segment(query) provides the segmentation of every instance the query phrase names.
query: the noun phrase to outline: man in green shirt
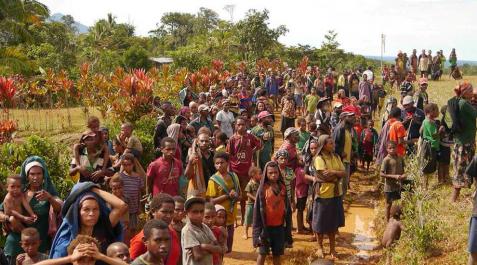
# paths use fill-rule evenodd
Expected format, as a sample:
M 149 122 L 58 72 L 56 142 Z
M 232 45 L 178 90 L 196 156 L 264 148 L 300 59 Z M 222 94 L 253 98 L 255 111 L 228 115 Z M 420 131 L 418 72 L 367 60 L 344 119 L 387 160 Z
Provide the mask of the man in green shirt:
M 272 114 L 267 111 L 262 111 L 257 116 L 259 124 L 253 128 L 252 127 L 251 134 L 262 140 L 262 149 L 256 152 L 256 158 L 257 164 L 263 172 L 266 163 L 270 161 L 273 153 L 274 142 L 274 138 L 273 127 L 271 126 L 272 122 Z
M 304 104 L 305 104 L 306 112 L 307 115 L 312 114 L 314 114 L 317 108 L 317 104 L 320 97 L 318 96 L 316 92 L 316 88 L 312 87 L 314 88 L 311 88 L 311 93 L 305 97 Z

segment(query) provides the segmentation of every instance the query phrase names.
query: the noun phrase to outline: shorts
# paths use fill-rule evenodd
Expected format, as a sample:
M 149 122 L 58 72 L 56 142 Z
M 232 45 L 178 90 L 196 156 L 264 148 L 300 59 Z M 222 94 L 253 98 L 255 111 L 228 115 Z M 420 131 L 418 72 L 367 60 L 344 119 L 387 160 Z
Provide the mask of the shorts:
M 438 154 L 437 155 L 437 160 L 439 163 L 440 164 L 450 164 L 451 148 L 447 146 L 441 145 L 440 145 Z
M 477 251 L 477 217 L 471 217 L 469 222 L 469 226 L 468 245 L 468 252 L 471 253 L 476 253 Z
M 265 242 L 261 241 L 263 245 L 259 247 L 259 254 L 262 255 L 268 255 L 271 248 L 272 255 L 275 256 L 280 256 L 284 254 L 285 238 L 285 227 L 283 226 L 276 226 L 274 227 L 270 226 L 266 228 L 269 236 Z
M 245 216 L 244 225 L 252 225 L 253 223 L 253 212 L 254 204 L 247 203 L 246 205 L 246 209 Z
M 138 226 L 138 213 L 130 213 L 129 216 L 129 224 L 128 226 L 130 230 L 136 230 Z
M 302 107 L 303 105 L 303 95 L 301 94 L 294 94 L 294 98 L 296 105 L 296 107 Z
M 394 201 L 402 199 L 401 198 L 401 192 L 399 191 L 394 191 L 390 192 L 385 192 L 386 203 L 390 204 L 391 203 Z
M 473 157 L 475 153 L 475 142 L 462 145 L 455 143 L 453 153 L 454 163 L 454 167 L 453 186 L 456 188 L 462 188 L 466 186 L 468 181 L 465 176 L 465 172 L 468 165 Z
M 304 198 L 297 198 L 296 205 L 297 210 L 304 211 L 306 207 L 307 197 L 302 197 Z

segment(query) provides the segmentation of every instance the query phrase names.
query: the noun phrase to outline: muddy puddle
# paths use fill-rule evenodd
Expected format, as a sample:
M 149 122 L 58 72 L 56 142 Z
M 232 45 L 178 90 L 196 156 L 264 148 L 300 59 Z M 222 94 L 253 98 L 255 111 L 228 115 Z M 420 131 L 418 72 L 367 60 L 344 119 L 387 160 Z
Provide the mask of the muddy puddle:
M 374 208 L 368 206 L 356 204 L 352 204 L 348 209 L 346 213 L 346 224 L 344 228 L 339 230 L 341 231 L 353 234 L 353 237 L 351 245 L 358 250 L 353 259 L 351 264 L 359 264 L 371 258 L 371 252 L 379 246 L 379 242 L 376 238 L 374 231 L 374 217 L 376 213 Z

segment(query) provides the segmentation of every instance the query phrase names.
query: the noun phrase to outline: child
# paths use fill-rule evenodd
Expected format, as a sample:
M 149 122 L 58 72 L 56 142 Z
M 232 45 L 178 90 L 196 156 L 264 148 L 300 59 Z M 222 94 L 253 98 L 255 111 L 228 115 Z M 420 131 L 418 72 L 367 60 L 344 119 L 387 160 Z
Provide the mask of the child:
M 37 220 L 37 216 L 32 209 L 30 205 L 27 201 L 25 195 L 21 190 L 21 177 L 18 175 L 8 176 L 6 183 L 7 185 L 7 193 L 5 197 L 3 203 L 5 216 L 9 216 L 9 228 L 17 231 L 21 231 L 24 227 L 23 223 L 30 224 L 34 224 Z M 23 209 L 26 211 L 27 215 L 24 215 Z
M 440 137 L 440 145 L 438 154 L 437 158 L 438 164 L 438 180 L 439 184 L 445 184 L 449 179 L 449 174 L 451 147 L 453 144 L 453 140 L 451 135 L 449 126 L 447 124 L 446 119 L 447 105 L 444 105 L 440 110 L 442 117 L 438 124 L 441 129 L 439 129 Z
M 125 265 L 126 263 L 119 259 L 109 257 L 103 254 L 99 250 L 99 242 L 94 238 L 90 236 L 86 235 L 79 234 L 70 244 L 67 249 L 68 256 L 60 258 L 54 259 L 50 259 L 44 260 L 35 264 L 40 265 L 59 265 L 63 264 L 82 265 L 93 265 L 97 261 L 104 262 L 101 264 L 120 265 Z M 160 265 L 163 263 L 155 263 Z
M 423 169 L 424 177 L 424 185 L 427 189 L 430 175 L 431 175 L 436 171 L 437 161 L 437 155 L 440 146 L 440 142 L 439 129 L 435 120 L 439 114 L 439 110 L 437 104 L 433 103 L 430 103 L 425 106 L 424 110 L 426 117 L 422 124 L 421 128 L 422 132 L 421 131 L 422 142 L 420 148 L 420 154 L 419 154 L 422 158 L 422 165 L 426 165 Z
M 398 205 L 393 205 L 391 208 L 391 217 L 388 222 L 385 229 L 382 240 L 382 245 L 386 248 L 387 248 L 391 247 L 393 243 L 397 240 L 399 240 L 403 226 L 400 220 L 400 217 L 402 213 L 401 211 L 401 207 Z
M 131 264 L 134 265 L 147 265 L 151 264 L 164 265 L 164 259 L 167 259 L 170 246 L 170 236 L 168 226 L 164 221 L 160 220 L 153 219 L 148 221 L 144 226 L 144 235 L 143 240 L 147 248 L 147 252 L 140 256 L 135 259 Z
M 229 170 L 229 155 L 226 153 L 216 153 L 214 157 L 214 161 L 217 172 L 209 178 L 206 196 L 212 203 L 221 205 L 226 209 L 227 213 L 226 225 L 228 233 L 228 243 L 227 241 L 228 254 L 232 250 L 234 231 L 234 224 L 237 214 L 237 203 L 241 197 L 240 183 L 237 175 Z
M 91 132 L 95 134 L 95 149 L 100 155 L 103 159 L 102 170 L 105 171 L 107 167 L 109 160 L 109 153 L 108 146 L 104 143 L 103 134 L 100 130 L 100 123 L 99 119 L 95 116 L 90 116 L 87 121 L 87 126 L 88 130 L 82 134 L 85 135 L 91 133 Z M 73 148 L 74 152 L 74 162 L 77 166 L 81 165 L 81 161 L 80 157 L 86 148 L 86 144 L 80 140 L 80 144 L 75 144 Z
M 367 127 L 363 129 L 360 139 L 361 139 L 361 147 L 363 163 L 366 163 L 366 173 L 367 171 L 368 173 L 370 164 L 373 159 L 374 155 L 374 145 L 377 144 L 378 137 L 378 133 L 377 132 L 374 128 L 374 122 L 371 118 L 367 122 Z
M 292 244 L 291 239 L 291 222 L 290 218 L 286 218 L 291 209 L 286 193 L 286 188 L 277 163 L 272 160 L 265 165 L 263 178 L 261 180 L 259 188 L 257 192 L 257 199 L 254 206 L 253 237 L 253 247 L 259 247 L 259 255 L 257 258 L 257 265 L 264 265 L 266 256 L 268 255 L 271 249 L 273 257 L 273 265 L 281 265 L 281 257 L 284 253 L 285 243 Z
M 218 243 L 225 248 L 226 248 L 227 240 L 226 241 L 227 235 L 227 233 L 225 229 L 225 226 L 216 226 L 215 223 L 217 213 L 216 212 L 216 207 L 211 203 L 207 202 L 205 205 L 204 218 L 203 223 L 209 227 L 213 233 Z M 213 256 L 213 264 L 215 265 L 219 265 L 223 263 L 223 255 L 218 253 L 214 253 Z M 221 207 L 225 210 L 222 205 L 216 205 Z
M 143 176 L 141 176 L 137 173 L 135 165 L 135 159 L 134 155 L 130 153 L 127 153 L 122 156 L 121 161 L 122 171 L 120 172 L 120 176 L 123 183 L 124 194 L 128 201 L 129 217 L 129 232 L 131 235 L 136 234 L 137 227 L 138 215 L 140 212 L 140 201 L 142 190 L 144 187 L 144 183 Z
M 305 178 L 305 172 L 302 166 L 295 169 L 295 180 L 296 184 L 295 191 L 296 198 L 297 222 L 297 234 L 308 234 L 309 231 L 305 228 L 304 221 L 304 212 L 306 207 L 306 203 L 308 195 L 308 191 L 309 187 L 308 182 Z
M 258 119 L 257 115 L 252 115 L 250 119 L 250 128 L 252 128 L 256 127 L 258 123 Z
M 221 152 L 225 152 L 227 141 L 227 135 L 223 132 L 219 130 L 215 132 L 215 147 L 216 145 L 215 152 L 217 153 Z
M 201 197 L 191 196 L 186 201 L 184 206 L 187 216 L 187 222 L 182 231 L 181 240 L 183 252 L 182 258 L 183 262 L 183 265 L 195 265 L 206 264 L 208 265 L 213 264 L 213 259 L 212 254 L 216 253 L 223 254 L 226 252 L 226 247 L 219 245 L 213 233 L 210 228 L 202 223 L 204 213 L 205 199 Z
M 113 137 L 112 143 L 113 145 L 114 155 L 111 155 L 110 158 L 113 168 L 116 171 L 114 172 L 119 172 L 120 166 L 121 166 L 121 162 L 120 159 L 125 150 L 125 148 L 119 140 L 120 139 L 114 138 Z
M 407 178 L 404 174 L 404 162 L 403 158 L 397 155 L 396 143 L 390 140 L 387 145 L 387 156 L 383 160 L 381 166 L 381 175 L 385 180 L 384 191 L 386 199 L 386 220 L 388 221 L 390 218 L 390 211 L 393 201 L 401 199 L 401 181 Z
M 176 233 L 178 238 L 179 246 L 180 248 L 181 246 L 180 244 L 181 240 L 181 233 L 182 229 L 185 225 L 183 221 L 185 217 L 184 206 L 185 201 L 183 197 L 178 195 L 173 197 L 174 203 L 174 213 L 172 217 L 172 220 L 169 226 L 171 230 L 172 228 Z M 178 261 L 177 265 L 182 265 L 182 258 Z M 180 253 L 182 253 L 182 249 L 180 249 Z
M 123 261 L 128 264 L 130 263 L 130 259 L 129 250 L 127 245 L 121 242 L 115 242 L 108 246 L 107 250 L 106 251 L 108 257 L 119 259 Z
M 297 144 L 298 151 L 302 152 L 301 151 L 306 143 L 310 137 L 310 133 L 311 132 L 307 131 L 307 124 L 305 118 L 301 117 L 299 117 L 296 122 L 296 124 L 299 129 L 299 140 Z
M 113 146 L 113 144 L 111 140 L 110 141 L 109 129 L 106 127 L 101 127 L 102 136 L 104 143 L 107 147 L 110 155 L 114 155 L 115 153 Z
M 295 207 L 295 201 L 294 197 L 295 191 L 295 174 L 292 168 L 286 167 L 286 165 L 288 161 L 288 151 L 284 149 L 280 149 L 275 155 L 275 157 L 277 161 L 279 166 L 280 172 L 283 177 L 284 182 L 286 187 L 287 194 L 288 200 L 289 198 L 291 205 L 291 207 L 294 211 Z
M 111 193 L 129 205 L 129 201 L 127 197 L 124 196 L 124 183 L 119 174 L 114 174 L 109 181 L 109 186 L 111 190 Z M 127 244 L 129 244 L 129 240 L 131 235 L 129 232 L 129 209 L 127 210 L 121 218 L 120 220 L 123 226 L 124 239 L 123 242 Z
M 252 166 L 249 170 L 250 181 L 247 184 L 245 188 L 244 192 L 246 192 L 247 198 L 246 206 L 245 221 L 244 223 L 245 227 L 245 233 L 243 236 L 244 239 L 248 239 L 248 231 L 251 226 L 252 226 L 253 218 L 253 208 L 256 198 L 256 193 L 258 189 L 260 183 L 261 175 L 260 169 L 254 166 Z
M 25 252 L 17 256 L 16 263 L 18 265 L 31 265 L 35 264 L 40 261 L 48 259 L 48 255 L 37 252 L 40 244 L 40 236 L 37 230 L 33 227 L 29 227 L 22 230 L 21 235 L 21 239 L 20 243 L 22 248 Z
M 150 204 L 151 212 L 151 218 L 157 220 L 163 221 L 166 225 L 170 225 L 172 221 L 174 211 L 175 203 L 173 199 L 169 194 L 164 193 L 160 193 L 154 196 Z M 169 250 L 165 259 L 165 265 L 175 265 L 179 264 L 181 254 L 180 245 L 176 231 L 169 226 L 168 230 L 169 232 Z M 141 255 L 147 252 L 147 246 L 144 244 L 146 243 L 143 239 L 145 236 L 145 230 L 142 230 L 130 240 L 130 251 L 131 259 L 137 259 Z
M 306 115 L 314 114 L 316 110 L 319 97 L 316 92 L 316 88 L 312 87 L 311 89 L 311 93 L 305 97 L 305 98 L 304 102 L 306 111 Z
M 181 231 L 184 226 L 183 220 L 185 217 L 184 209 L 184 205 L 185 201 L 183 197 L 179 196 L 174 196 L 173 198 L 175 206 L 174 211 L 174 213 L 171 224 L 170 226 L 175 230 L 179 238 L 179 242 L 181 240 L 180 235 L 181 237 Z

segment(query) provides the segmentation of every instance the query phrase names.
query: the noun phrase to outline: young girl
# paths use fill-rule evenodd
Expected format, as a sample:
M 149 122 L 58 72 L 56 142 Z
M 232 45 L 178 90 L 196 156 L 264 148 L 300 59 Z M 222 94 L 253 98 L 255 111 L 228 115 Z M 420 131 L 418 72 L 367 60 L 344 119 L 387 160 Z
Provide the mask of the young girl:
M 225 220 L 224 218 L 220 226 L 216 222 L 217 218 L 217 212 L 216 208 L 221 207 L 225 217 L 225 209 L 223 206 L 219 205 L 214 206 L 212 203 L 206 203 L 205 206 L 203 223 L 209 227 L 213 233 L 219 245 L 226 248 L 227 237 L 227 233 L 225 227 Z M 213 253 L 213 265 L 219 265 L 223 264 L 223 254 L 219 253 Z
M 121 165 L 122 169 L 120 173 L 121 179 L 124 185 L 124 196 L 128 199 L 129 219 L 129 231 L 130 235 L 136 234 L 138 215 L 140 212 L 140 202 L 141 194 L 144 187 L 144 175 L 140 176 L 135 165 L 135 156 L 129 153 L 127 153 L 122 156 L 121 161 Z
M 213 203 L 222 205 L 227 211 L 226 226 L 228 235 L 227 240 L 227 253 L 230 253 L 232 249 L 234 232 L 234 224 L 237 214 L 237 203 L 240 199 L 241 193 L 239 180 L 237 175 L 229 170 L 229 155 L 226 153 L 216 153 L 214 157 L 214 162 L 217 172 L 210 177 L 206 193 L 206 197 Z
M 284 253 L 285 243 L 292 244 L 291 237 L 291 220 L 286 213 L 291 211 L 290 204 L 286 194 L 286 187 L 279 169 L 278 163 L 271 161 L 264 166 L 264 175 L 261 180 L 257 194 L 257 198 L 254 205 L 253 236 L 253 246 L 259 248 L 259 255 L 257 258 L 257 265 L 264 265 L 266 257 L 269 253 L 271 248 L 273 259 L 273 264 L 277 265 L 281 264 L 281 257 Z
M 361 139 L 361 148 L 362 154 L 363 164 L 366 163 L 366 171 L 369 171 L 369 167 L 371 162 L 373 159 L 373 155 L 374 145 L 377 144 L 378 136 L 377 132 L 374 128 L 374 121 L 370 118 L 367 123 L 367 127 L 363 129 L 360 139 Z
M 422 132 L 422 142 L 420 148 L 420 155 L 422 154 L 424 168 L 423 167 L 424 179 L 424 184 L 427 189 L 429 178 L 436 170 L 437 163 L 436 162 L 437 158 L 437 154 L 439 150 L 440 146 L 440 142 L 439 129 L 435 120 L 439 114 L 439 110 L 437 104 L 433 103 L 428 103 L 424 108 L 425 113 L 426 117 L 422 124 L 421 128 Z
M 248 239 L 248 231 L 251 226 L 252 226 L 253 222 L 253 208 L 256 198 L 256 193 L 258 189 L 261 177 L 261 173 L 259 168 L 252 166 L 249 171 L 250 180 L 247 184 L 244 191 L 247 195 L 247 197 L 245 219 L 244 226 L 245 224 L 245 233 L 243 237 L 244 239 Z
M 129 205 L 129 201 L 124 195 L 124 184 L 122 179 L 121 178 L 120 174 L 116 173 L 117 174 L 113 175 L 109 181 L 109 186 L 112 194 L 114 195 Z M 131 235 L 129 232 L 129 210 L 124 213 L 120 220 L 123 226 L 124 239 L 123 242 L 129 246 L 129 242 Z

